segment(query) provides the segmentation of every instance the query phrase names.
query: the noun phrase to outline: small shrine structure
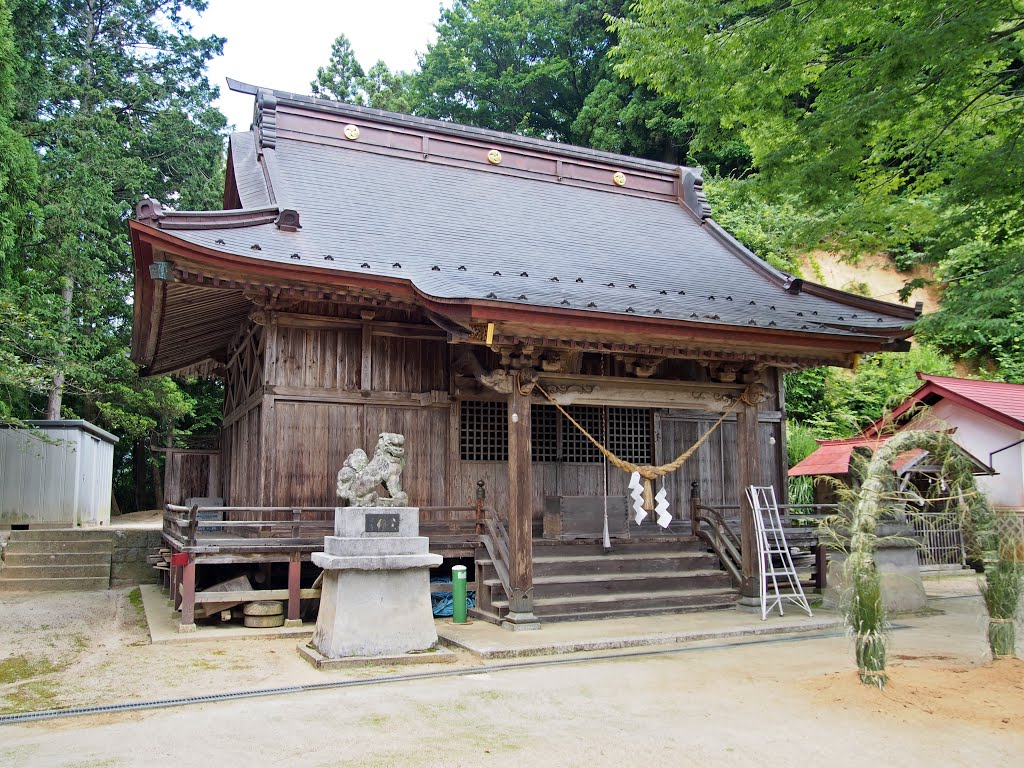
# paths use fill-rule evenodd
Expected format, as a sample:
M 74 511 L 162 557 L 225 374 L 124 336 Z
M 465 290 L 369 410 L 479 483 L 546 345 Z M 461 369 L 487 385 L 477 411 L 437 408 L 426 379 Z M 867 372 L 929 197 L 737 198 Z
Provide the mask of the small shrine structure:
M 254 97 L 253 126 L 230 137 L 223 211 L 177 211 L 147 197 L 130 223 L 135 266 L 133 357 L 147 375 L 188 372 L 221 376 L 225 386 L 224 415 L 216 464 L 224 521 L 200 523 L 172 509 L 165 537 L 180 555 L 171 588 L 194 595 L 196 564 L 258 558 L 287 563 L 296 606 L 313 544 L 301 544 L 315 522 L 330 531 L 337 473 L 348 453 L 387 431 L 406 435 L 408 450 L 404 487 L 435 552 L 476 563 L 477 614 L 498 621 L 509 614 L 551 619 L 729 606 L 755 589 L 753 526 L 742 487 L 786 483 L 784 372 L 821 365 L 850 366 L 864 353 L 905 349 L 918 310 L 834 290 L 779 271 L 754 255 L 716 222 L 704 194 L 701 170 L 319 99 L 229 81 L 232 88 Z M 681 466 L 652 483 L 668 502 L 671 525 L 636 524 L 627 504 L 629 477 L 597 447 L 633 466 L 668 465 L 722 419 L 721 424 Z M 619 558 L 664 546 L 673 564 L 650 573 L 652 559 L 588 561 L 607 531 Z M 729 510 L 730 535 L 690 510 L 696 488 L 703 506 Z M 211 495 L 210 476 L 194 470 L 195 490 L 179 478 L 166 482 L 181 498 Z M 230 536 L 257 522 L 247 549 Z M 279 543 L 256 552 L 255 539 L 273 533 Z M 614 561 L 620 572 L 605 578 L 598 569 Z

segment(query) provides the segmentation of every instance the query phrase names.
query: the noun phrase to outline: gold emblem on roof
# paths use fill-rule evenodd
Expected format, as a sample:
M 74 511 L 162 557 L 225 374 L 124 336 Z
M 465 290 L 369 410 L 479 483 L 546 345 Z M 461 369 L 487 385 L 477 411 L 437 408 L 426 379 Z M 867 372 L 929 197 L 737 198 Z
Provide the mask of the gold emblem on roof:
M 344 134 L 347 139 L 351 140 L 355 140 L 359 138 L 360 134 L 360 130 L 355 124 L 350 124 L 345 126 L 344 130 Z
M 488 152 L 487 157 L 488 161 L 492 164 L 496 165 L 500 164 L 502 160 L 502 156 L 499 150 L 493 149 Z
M 621 187 L 626 185 L 626 177 L 624 173 L 620 171 L 615 173 L 612 178 L 614 184 Z

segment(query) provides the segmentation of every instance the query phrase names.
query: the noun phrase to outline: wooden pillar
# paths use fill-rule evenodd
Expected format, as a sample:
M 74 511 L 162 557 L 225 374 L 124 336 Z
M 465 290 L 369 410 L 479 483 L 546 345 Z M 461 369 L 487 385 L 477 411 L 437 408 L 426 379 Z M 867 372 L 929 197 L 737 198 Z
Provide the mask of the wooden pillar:
M 518 379 L 508 400 L 508 498 L 509 574 L 512 593 L 509 603 L 509 611 L 502 625 L 508 629 L 536 629 L 540 626 L 533 612 L 532 532 L 533 524 L 532 515 L 533 491 L 531 456 L 531 410 L 530 395 L 519 390 Z
M 300 606 L 301 553 L 295 552 L 290 554 L 290 560 L 288 564 L 288 599 L 286 627 L 301 626 Z
M 170 600 L 172 611 L 179 611 L 179 587 L 181 576 L 181 568 L 172 561 L 170 568 Z
M 182 567 L 181 616 L 178 631 L 183 633 L 194 632 L 196 628 L 194 617 L 196 578 L 196 569 L 195 556 L 189 553 L 187 564 Z
M 746 491 L 749 486 L 760 484 L 761 473 L 758 434 L 758 407 L 744 402 L 737 413 L 737 441 L 741 513 L 742 582 L 741 595 L 744 603 L 758 599 L 757 566 L 757 548 L 753 512 Z

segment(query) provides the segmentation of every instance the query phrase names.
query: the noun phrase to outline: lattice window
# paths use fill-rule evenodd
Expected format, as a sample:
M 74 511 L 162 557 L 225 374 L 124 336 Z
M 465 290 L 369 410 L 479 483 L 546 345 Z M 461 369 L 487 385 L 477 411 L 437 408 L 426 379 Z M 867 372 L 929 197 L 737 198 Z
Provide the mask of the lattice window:
M 531 459 L 535 462 L 555 462 L 559 460 L 558 434 L 558 424 L 560 415 L 553 405 L 533 405 L 531 412 Z
M 465 461 L 508 461 L 508 425 L 507 404 L 502 401 L 463 401 L 460 406 L 460 458 Z
M 638 464 L 649 464 L 653 462 L 652 449 L 652 414 L 650 409 L 609 407 L 608 412 L 608 439 L 607 446 L 611 452 L 623 460 Z
M 603 458 L 597 447 L 572 424 L 562 417 L 560 426 L 561 430 L 560 460 L 564 462 L 577 463 L 594 463 L 601 462 Z M 565 409 L 578 424 L 598 440 L 603 442 L 604 433 L 603 424 L 604 408 L 597 406 L 570 406 Z

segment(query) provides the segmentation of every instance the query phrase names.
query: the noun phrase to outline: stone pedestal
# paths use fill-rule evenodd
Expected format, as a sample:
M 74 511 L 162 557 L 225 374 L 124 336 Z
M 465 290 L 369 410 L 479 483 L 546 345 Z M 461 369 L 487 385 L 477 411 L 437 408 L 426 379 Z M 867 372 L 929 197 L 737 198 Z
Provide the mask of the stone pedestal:
M 429 553 L 427 538 L 418 536 L 418 507 L 345 507 L 336 509 L 335 536 L 325 538 L 325 552 L 312 554 L 312 561 L 324 570 L 320 607 L 311 645 L 325 658 L 334 659 L 350 656 L 392 656 L 429 649 L 437 643 L 430 598 L 429 569 L 441 564 L 442 556 Z
M 881 580 L 881 595 L 886 612 L 901 613 L 920 611 L 927 608 L 927 599 L 920 573 L 919 549 L 910 526 L 897 523 L 880 523 L 876 534 L 882 538 L 876 544 L 874 558 Z M 845 576 L 846 553 L 829 552 L 827 584 L 823 600 L 825 607 L 839 608 L 848 586 Z

